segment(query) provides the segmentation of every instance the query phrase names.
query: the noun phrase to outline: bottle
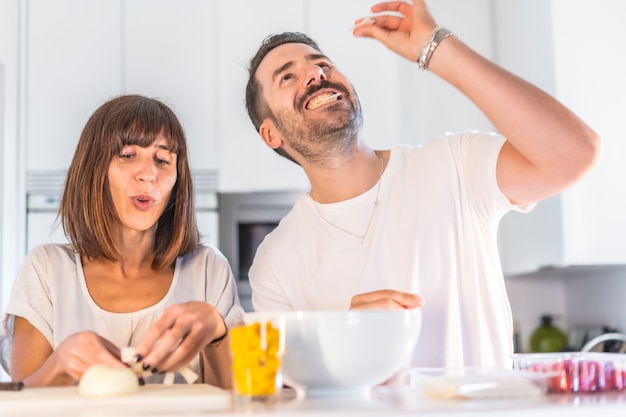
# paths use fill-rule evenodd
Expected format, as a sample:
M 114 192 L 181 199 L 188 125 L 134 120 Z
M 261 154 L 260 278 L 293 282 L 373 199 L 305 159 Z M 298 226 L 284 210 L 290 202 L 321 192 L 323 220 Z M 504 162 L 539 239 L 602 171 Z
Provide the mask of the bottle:
M 553 325 L 553 316 L 547 314 L 541 315 L 541 325 L 531 334 L 530 343 L 531 352 L 559 352 L 566 348 L 568 344 L 568 339 L 565 333 L 561 330 Z
M 516 321 L 514 321 L 514 325 L 513 329 L 514 329 L 513 337 L 513 341 L 514 353 L 521 353 L 521 349 L 520 330 L 519 323 Z

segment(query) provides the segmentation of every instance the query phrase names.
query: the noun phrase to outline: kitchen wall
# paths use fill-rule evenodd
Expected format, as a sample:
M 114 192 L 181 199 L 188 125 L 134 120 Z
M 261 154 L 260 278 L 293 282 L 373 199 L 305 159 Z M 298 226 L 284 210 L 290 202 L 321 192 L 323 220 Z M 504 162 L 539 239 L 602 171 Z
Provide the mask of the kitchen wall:
M 626 334 L 626 267 L 616 267 L 570 277 L 566 282 L 565 289 L 567 304 L 567 318 L 569 324 L 578 323 L 601 324 L 617 328 Z
M 626 331 L 626 266 L 615 265 L 599 267 L 587 266 L 561 270 L 546 270 L 507 278 L 506 283 L 514 318 L 518 326 L 523 351 L 528 351 L 530 336 L 540 323 L 540 315 L 545 314 L 554 315 L 556 319 L 554 324 L 569 334 L 579 325 L 615 328 L 622 332 Z

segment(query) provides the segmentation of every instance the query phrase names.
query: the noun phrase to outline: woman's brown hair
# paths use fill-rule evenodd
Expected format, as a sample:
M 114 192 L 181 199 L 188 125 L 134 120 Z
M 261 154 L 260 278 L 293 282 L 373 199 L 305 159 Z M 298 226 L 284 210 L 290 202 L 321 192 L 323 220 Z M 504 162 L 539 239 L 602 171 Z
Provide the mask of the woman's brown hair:
M 177 180 L 172 191 L 170 202 L 159 219 L 155 234 L 153 268 L 158 270 L 173 264 L 176 258 L 198 247 L 200 239 L 195 216 L 193 185 L 188 160 L 186 140 L 184 131 L 177 117 L 169 107 L 158 100 L 138 95 L 123 95 L 106 102 L 94 112 L 83 129 L 72 161 L 68 171 L 59 210 L 60 219 L 65 233 L 76 251 L 82 256 L 92 259 L 103 258 L 112 261 L 120 260 L 120 252 L 113 235 L 119 219 L 115 210 L 109 188 L 107 175 L 110 162 L 118 156 L 124 146 L 137 145 L 144 147 L 151 145 L 160 134 L 164 135 L 172 152 L 177 154 Z

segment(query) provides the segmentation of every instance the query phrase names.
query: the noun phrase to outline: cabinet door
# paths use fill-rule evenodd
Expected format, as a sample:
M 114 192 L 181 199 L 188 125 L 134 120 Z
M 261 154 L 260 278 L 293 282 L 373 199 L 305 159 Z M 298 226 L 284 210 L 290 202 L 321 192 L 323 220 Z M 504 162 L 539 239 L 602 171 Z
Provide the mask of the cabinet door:
M 566 263 L 597 264 L 626 264 L 626 218 L 623 213 L 626 200 L 624 180 L 626 176 L 624 128 L 623 124 L 626 107 L 626 59 L 623 53 L 626 36 L 626 28 L 622 21 L 626 13 L 626 3 L 619 0 L 606 0 L 592 6 L 581 0 L 553 0 L 551 9 L 554 26 L 554 65 L 557 97 L 594 128 L 603 140 L 603 153 L 601 161 L 591 173 L 573 188 L 563 193 L 564 250 Z M 584 34 L 602 33 L 602 42 Z M 589 56 L 581 60 L 580 51 L 590 51 Z M 580 24 L 585 21 L 585 30 L 580 30 Z
M 27 147 L 27 170 L 64 170 L 68 167 L 81 131 L 92 112 L 105 101 L 120 91 L 120 3 L 107 0 L 31 0 L 27 4 L 26 61 L 26 90 L 24 94 Z
M 306 27 L 305 11 L 302 0 L 245 0 L 241 1 L 219 0 L 218 5 L 219 21 L 217 25 L 219 34 L 217 55 L 218 69 L 218 117 L 220 149 L 220 191 L 278 190 L 290 189 L 297 190 L 308 188 L 308 182 L 300 167 L 276 154 L 264 144 L 249 119 L 245 109 L 245 87 L 247 80 L 247 68 L 249 60 L 256 51 L 262 40 L 270 34 L 286 31 L 304 31 Z
M 218 103 L 216 90 L 217 62 L 215 51 L 216 33 L 216 2 L 201 0 L 126 0 L 124 4 L 124 13 L 123 90 L 127 93 L 137 93 L 160 99 L 172 107 L 180 119 L 186 133 L 189 145 L 190 163 L 193 170 L 217 168 L 217 149 L 216 107 Z

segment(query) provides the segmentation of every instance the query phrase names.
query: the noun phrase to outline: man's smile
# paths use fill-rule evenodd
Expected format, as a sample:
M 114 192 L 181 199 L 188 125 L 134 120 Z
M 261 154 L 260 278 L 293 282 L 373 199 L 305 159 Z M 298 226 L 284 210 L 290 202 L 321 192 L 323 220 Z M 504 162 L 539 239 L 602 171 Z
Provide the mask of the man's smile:
M 338 92 L 326 91 L 313 97 L 306 103 L 305 108 L 308 110 L 314 110 L 326 104 L 337 101 L 341 100 L 343 98 L 342 94 Z

